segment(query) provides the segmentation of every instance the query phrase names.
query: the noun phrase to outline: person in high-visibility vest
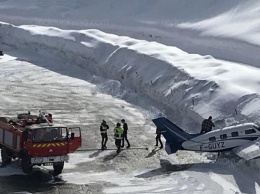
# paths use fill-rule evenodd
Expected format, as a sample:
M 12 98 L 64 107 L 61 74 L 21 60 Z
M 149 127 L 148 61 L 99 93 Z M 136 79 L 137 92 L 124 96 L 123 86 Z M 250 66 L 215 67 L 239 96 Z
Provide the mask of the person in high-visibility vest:
M 115 144 L 117 148 L 117 153 L 121 152 L 120 151 L 121 146 L 121 142 L 123 138 L 123 133 L 124 131 L 122 127 L 121 129 L 121 125 L 122 124 L 118 123 L 117 122 L 116 127 L 114 130 L 114 134 Z
M 100 131 L 102 140 L 101 143 L 101 150 L 103 150 L 107 148 L 106 145 L 108 138 L 107 133 L 107 129 L 109 129 L 109 127 L 106 122 L 107 121 L 103 120 L 100 126 Z

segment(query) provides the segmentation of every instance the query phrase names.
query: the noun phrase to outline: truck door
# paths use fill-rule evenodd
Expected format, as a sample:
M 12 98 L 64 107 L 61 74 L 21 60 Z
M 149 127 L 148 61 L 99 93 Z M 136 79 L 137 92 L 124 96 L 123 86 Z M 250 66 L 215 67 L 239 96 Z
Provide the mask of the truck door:
M 80 127 L 75 127 L 73 128 L 68 128 L 69 132 L 69 153 L 72 153 L 80 147 L 81 147 L 82 140 L 81 137 L 81 131 Z

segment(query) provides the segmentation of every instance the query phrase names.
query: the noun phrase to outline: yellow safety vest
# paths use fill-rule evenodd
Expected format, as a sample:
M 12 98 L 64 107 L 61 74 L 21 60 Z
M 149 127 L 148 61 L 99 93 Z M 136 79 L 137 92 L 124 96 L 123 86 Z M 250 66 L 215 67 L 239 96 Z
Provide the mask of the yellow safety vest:
M 120 127 L 116 127 L 114 130 L 115 133 L 114 136 L 115 139 L 122 139 L 122 137 L 124 130 Z

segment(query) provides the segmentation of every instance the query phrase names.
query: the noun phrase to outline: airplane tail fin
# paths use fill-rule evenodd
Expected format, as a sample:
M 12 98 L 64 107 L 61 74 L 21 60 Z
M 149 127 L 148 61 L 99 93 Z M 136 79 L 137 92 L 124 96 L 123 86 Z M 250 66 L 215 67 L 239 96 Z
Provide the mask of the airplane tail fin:
M 164 117 L 159 118 L 153 119 L 153 121 L 156 126 L 156 127 L 160 129 L 162 134 L 166 140 L 165 151 L 166 149 L 167 154 L 170 154 L 175 153 L 179 150 L 183 149 L 182 146 L 182 144 L 183 142 L 192 138 L 190 134 L 187 133 L 166 118 Z

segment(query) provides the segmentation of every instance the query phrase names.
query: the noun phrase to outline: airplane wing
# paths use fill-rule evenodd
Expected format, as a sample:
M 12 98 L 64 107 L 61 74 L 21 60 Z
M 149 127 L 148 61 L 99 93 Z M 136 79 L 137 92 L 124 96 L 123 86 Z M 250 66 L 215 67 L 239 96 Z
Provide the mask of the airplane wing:
M 240 146 L 232 150 L 236 153 L 234 154 L 236 154 L 242 158 L 244 158 L 246 160 L 250 160 L 255 158 L 260 157 L 260 140 L 259 138 L 253 142 L 251 142 L 247 144 Z

